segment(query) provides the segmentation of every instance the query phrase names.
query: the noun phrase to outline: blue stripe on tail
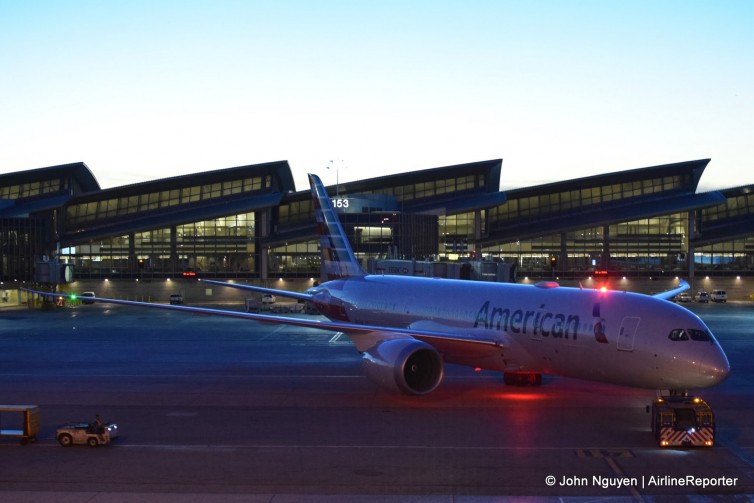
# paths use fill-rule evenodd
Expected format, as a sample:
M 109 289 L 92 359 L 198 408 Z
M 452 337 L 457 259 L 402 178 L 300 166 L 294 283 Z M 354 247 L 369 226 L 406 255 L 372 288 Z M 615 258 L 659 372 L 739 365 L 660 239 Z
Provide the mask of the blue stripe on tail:
M 309 175 L 314 207 L 320 238 L 322 263 L 327 280 L 364 276 L 366 275 L 355 256 L 333 207 L 330 198 L 319 177 L 313 174 Z

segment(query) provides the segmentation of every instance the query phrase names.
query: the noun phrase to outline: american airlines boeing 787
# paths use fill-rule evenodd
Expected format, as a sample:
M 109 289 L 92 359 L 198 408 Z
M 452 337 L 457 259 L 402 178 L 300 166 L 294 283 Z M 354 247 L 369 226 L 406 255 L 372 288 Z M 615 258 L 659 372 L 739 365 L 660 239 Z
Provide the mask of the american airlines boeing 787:
M 442 381 L 445 362 L 504 372 L 506 383 L 540 383 L 544 373 L 622 385 L 683 393 L 690 389 L 711 387 L 723 381 L 729 373 L 729 362 L 719 343 L 701 319 L 688 310 L 666 300 L 689 288 L 685 281 L 676 289 L 653 296 L 624 292 L 562 287 L 552 281 L 526 285 L 366 274 L 352 251 L 326 190 L 317 176 L 309 175 L 320 236 L 323 267 L 329 281 L 301 293 L 206 280 L 210 283 L 312 302 L 329 321 L 99 298 L 95 301 L 233 317 L 345 332 L 362 354 L 365 374 L 382 386 L 415 395 L 431 393 Z

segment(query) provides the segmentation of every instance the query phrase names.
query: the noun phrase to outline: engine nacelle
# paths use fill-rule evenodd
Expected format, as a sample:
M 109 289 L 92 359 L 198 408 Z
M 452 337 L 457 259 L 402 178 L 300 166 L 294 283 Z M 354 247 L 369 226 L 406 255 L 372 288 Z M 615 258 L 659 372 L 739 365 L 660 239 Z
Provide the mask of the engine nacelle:
M 364 353 L 362 362 L 365 375 L 373 381 L 386 388 L 395 389 L 410 395 L 422 395 L 433 391 L 440 383 L 444 374 L 442 358 L 435 348 L 423 342 L 413 339 L 398 338 L 385 340 Z

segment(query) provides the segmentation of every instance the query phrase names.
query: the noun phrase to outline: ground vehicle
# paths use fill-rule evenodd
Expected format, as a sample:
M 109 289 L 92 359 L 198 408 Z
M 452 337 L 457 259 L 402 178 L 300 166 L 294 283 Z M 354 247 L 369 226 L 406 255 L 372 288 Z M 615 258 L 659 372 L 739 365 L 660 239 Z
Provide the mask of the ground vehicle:
M 714 302 L 723 302 L 723 303 L 727 302 L 727 294 L 725 290 L 713 290 L 710 298 Z
M 262 304 L 272 304 L 276 302 L 276 299 L 275 295 L 269 294 L 263 294 L 262 297 L 262 301 L 261 299 Z
M 676 302 L 691 302 L 692 298 L 691 297 L 688 293 L 684 292 L 676 296 Z
M 67 447 L 76 444 L 82 445 L 86 444 L 92 447 L 100 445 L 106 445 L 118 437 L 118 425 L 110 422 L 98 427 L 93 423 L 75 423 L 61 426 L 57 428 L 56 435 L 57 440 L 62 446 Z
M 679 396 L 664 396 L 654 400 L 652 407 L 652 428 L 659 446 L 664 447 L 683 446 L 681 447 L 699 446 L 710 447 L 714 445 L 715 437 L 715 425 L 713 411 L 703 399 Z
M 169 300 L 171 305 L 172 304 L 182 304 L 184 303 L 184 299 L 182 295 L 183 294 L 171 294 Z
M 92 297 L 96 297 L 96 296 L 95 292 L 89 291 L 85 292 L 83 292 L 79 297 L 83 305 L 84 304 L 93 304 L 94 302 L 95 301 L 88 299 Z
M 34 405 L 0 405 L 0 426 L 12 424 L 14 417 L 18 419 L 20 413 L 20 429 L 15 429 L 4 428 L 0 429 L 0 437 L 15 437 L 20 438 L 21 445 L 30 442 L 35 442 L 40 429 L 39 412 L 38 406 Z
M 704 291 L 701 291 L 697 293 L 696 298 L 697 302 L 702 303 L 708 303 L 710 298 L 708 292 Z
M 245 310 L 247 313 L 252 312 L 258 312 L 259 310 L 259 302 L 254 298 L 247 298 L 245 301 Z

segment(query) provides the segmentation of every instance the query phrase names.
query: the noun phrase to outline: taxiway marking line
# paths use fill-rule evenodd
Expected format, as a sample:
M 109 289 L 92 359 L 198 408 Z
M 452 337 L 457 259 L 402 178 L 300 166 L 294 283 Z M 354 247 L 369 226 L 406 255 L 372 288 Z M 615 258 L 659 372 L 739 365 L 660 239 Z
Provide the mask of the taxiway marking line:
M 603 459 L 605 459 L 607 463 L 616 475 L 617 475 L 621 478 L 625 478 L 625 475 L 619 466 L 612 457 L 607 457 Z M 628 486 L 629 491 L 635 500 L 643 503 L 645 501 L 641 495 L 638 491 L 636 487 L 632 486 Z

